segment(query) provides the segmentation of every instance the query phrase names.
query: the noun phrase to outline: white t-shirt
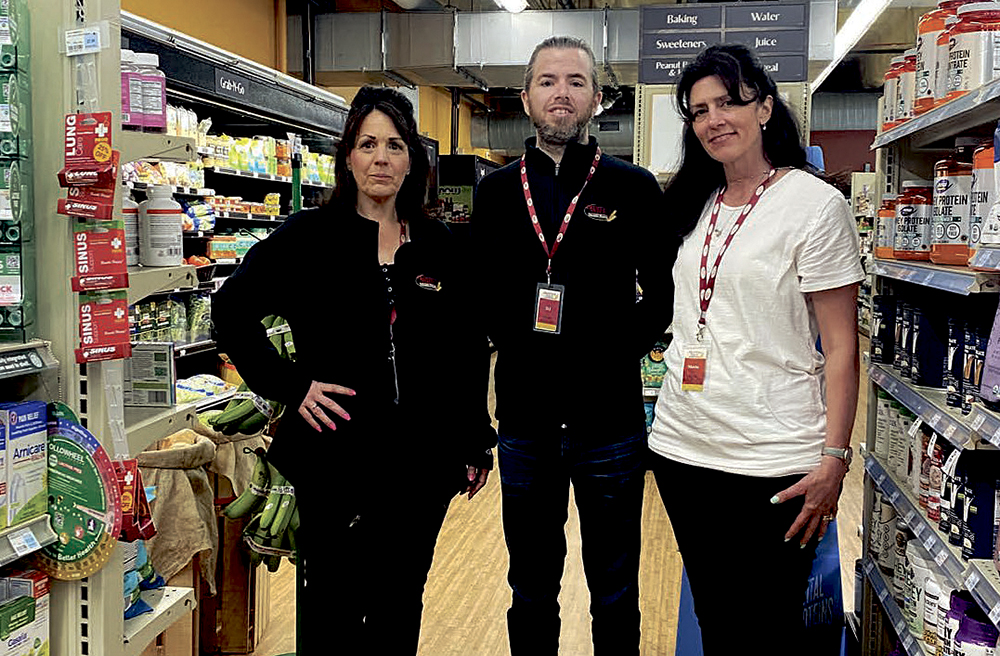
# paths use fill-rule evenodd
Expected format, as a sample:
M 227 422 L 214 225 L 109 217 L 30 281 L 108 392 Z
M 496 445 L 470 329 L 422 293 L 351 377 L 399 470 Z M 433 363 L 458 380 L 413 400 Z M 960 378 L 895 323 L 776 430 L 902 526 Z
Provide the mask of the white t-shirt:
M 682 463 L 750 476 L 769 477 L 809 473 L 820 461 L 826 430 L 824 358 L 817 350 L 818 324 L 807 293 L 837 288 L 862 281 L 857 228 L 844 198 L 836 189 L 804 171 L 792 170 L 770 186 L 733 240 L 720 265 L 702 344 L 710 346 L 704 392 L 681 391 L 681 377 L 685 346 L 697 343 L 700 259 L 715 194 L 709 200 L 695 229 L 685 238 L 673 268 L 675 287 L 673 338 L 666 355 L 668 369 L 656 406 L 656 416 L 648 444 L 654 452 Z M 722 236 L 713 235 L 708 266 L 712 265 L 739 208 L 722 207 L 716 228 L 723 227 Z

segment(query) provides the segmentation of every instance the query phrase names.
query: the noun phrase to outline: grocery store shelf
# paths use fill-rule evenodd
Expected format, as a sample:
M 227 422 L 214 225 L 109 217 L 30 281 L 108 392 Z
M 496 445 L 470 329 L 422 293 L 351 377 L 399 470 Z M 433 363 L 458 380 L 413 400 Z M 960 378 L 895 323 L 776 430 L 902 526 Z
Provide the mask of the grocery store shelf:
M 972 415 L 964 416 L 948 407 L 946 401 L 946 391 L 928 388 L 918 388 L 903 380 L 895 370 L 883 364 L 869 363 L 868 370 L 870 379 L 891 395 L 932 428 L 943 436 L 957 448 L 972 448 L 975 429 L 970 422 Z M 978 416 L 985 416 L 985 411 L 977 406 Z M 996 420 L 1000 427 L 1000 419 Z
M 59 368 L 59 364 L 51 350 L 49 342 L 41 340 L 35 340 L 22 344 L 6 344 L 0 345 L 0 379 L 15 378 L 23 375 L 34 374 Z
M 52 528 L 48 514 L 44 514 L 35 518 L 6 529 L 0 532 L 0 566 L 6 565 L 28 554 L 39 550 L 57 540 L 57 535 Z
M 970 262 L 970 266 L 980 269 L 988 269 L 992 271 L 1000 272 L 1000 248 L 990 247 L 979 247 Z
M 174 352 L 175 358 L 179 358 L 207 351 L 214 350 L 216 347 L 216 342 L 213 340 L 207 340 L 181 345 L 175 344 Z
M 330 189 L 334 186 L 321 183 L 313 182 L 307 180 L 303 180 L 302 183 L 303 186 L 315 187 L 319 188 Z
M 271 174 L 245 171 L 224 167 L 206 167 L 204 172 L 224 175 L 242 177 L 260 180 L 264 180 L 288 184 L 292 184 L 292 178 L 287 176 L 282 176 Z M 303 180 L 301 184 L 305 186 L 324 188 L 333 188 L 329 185 Z
M 907 656 L 925 656 L 924 643 L 911 633 L 901 610 L 893 597 L 881 572 L 869 556 L 863 560 L 863 570 L 865 575 L 872 587 L 876 597 L 888 616 L 890 623 L 900 640 Z
M 133 304 L 152 294 L 197 287 L 198 284 L 194 265 L 180 265 L 171 267 L 128 267 L 129 278 L 128 303 Z
M 911 120 L 876 137 L 872 145 L 873 149 L 888 145 L 908 137 L 915 147 L 925 147 L 963 132 L 975 127 L 988 125 L 995 126 L 1000 108 L 1000 80 L 993 81 L 944 105 Z
M 865 456 L 865 469 L 885 498 L 895 509 L 898 517 L 902 518 L 932 557 L 937 565 L 955 587 L 964 586 L 966 565 L 962 561 L 960 548 L 954 547 L 948 542 L 948 538 L 939 531 L 937 525 L 929 520 L 921 511 L 918 501 L 904 485 L 900 485 L 887 470 L 882 462 L 871 452 Z
M 160 589 L 141 592 L 141 598 L 153 608 L 153 612 L 144 614 L 124 622 L 123 651 L 124 656 L 139 656 L 154 639 L 195 608 L 196 602 L 193 588 L 165 587 Z
M 121 134 L 120 146 L 123 162 L 132 162 L 138 160 L 155 160 L 179 162 L 193 162 L 198 160 L 195 139 L 163 134 L 137 132 L 124 129 Z
M 966 267 L 946 266 L 923 262 L 913 262 L 894 260 L 886 260 L 873 258 L 871 272 L 877 275 L 963 295 L 974 293 L 993 293 L 1000 292 L 1000 272 L 996 273 L 974 271 Z
M 151 444 L 181 429 L 193 427 L 197 419 L 197 404 L 186 404 L 166 408 L 158 407 L 147 408 L 143 407 L 125 407 L 125 420 L 127 436 L 130 452 L 134 454 L 142 452 Z
M 215 191 L 210 188 L 197 188 L 167 185 L 171 187 L 172 193 L 176 196 L 185 196 L 198 197 L 215 196 Z M 139 182 L 128 182 L 127 186 L 132 189 L 137 191 L 144 192 L 151 186 L 156 185 Z
M 261 222 L 270 224 L 282 222 L 288 218 L 284 215 L 278 215 L 272 216 L 248 213 L 236 212 L 223 212 L 215 211 L 215 219 L 224 219 Z
M 971 560 L 965 579 L 965 586 L 971 593 L 981 608 L 987 611 L 989 620 L 996 626 L 1000 626 L 1000 574 L 992 560 Z

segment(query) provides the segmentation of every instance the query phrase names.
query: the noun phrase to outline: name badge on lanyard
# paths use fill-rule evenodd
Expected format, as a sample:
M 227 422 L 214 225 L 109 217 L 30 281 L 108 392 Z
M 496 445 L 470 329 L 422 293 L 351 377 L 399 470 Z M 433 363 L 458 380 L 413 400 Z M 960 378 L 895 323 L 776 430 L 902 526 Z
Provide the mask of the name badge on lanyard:
M 696 335 L 697 343 L 685 347 L 681 386 L 682 391 L 700 392 L 704 391 L 707 378 L 710 347 L 704 340 L 707 323 L 707 313 L 715 291 L 716 279 L 723 257 L 729 249 L 733 239 L 743 225 L 776 174 L 776 169 L 772 168 L 743 208 L 720 249 L 712 268 L 708 269 L 708 257 L 712 236 L 717 224 L 726 187 L 720 190 L 714 203 L 701 257 L 699 272 L 699 291 L 700 313 Z
M 547 244 L 537 216 L 527 178 L 525 156 L 522 155 L 520 166 L 520 175 L 526 203 L 531 221 L 548 260 L 546 271 L 546 283 L 539 283 L 537 288 L 533 331 L 560 335 L 563 309 L 564 286 L 551 284 L 552 260 L 565 234 L 579 200 L 595 172 L 601 157 L 601 150 L 598 146 L 591 167 L 579 193 L 573 197 L 566 211 L 554 244 L 551 248 Z

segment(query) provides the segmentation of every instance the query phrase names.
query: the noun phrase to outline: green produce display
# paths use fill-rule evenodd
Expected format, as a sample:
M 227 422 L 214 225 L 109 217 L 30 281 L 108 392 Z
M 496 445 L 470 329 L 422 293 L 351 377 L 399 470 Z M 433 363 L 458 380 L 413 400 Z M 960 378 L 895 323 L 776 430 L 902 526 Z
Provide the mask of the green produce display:
M 257 456 L 250 484 L 244 492 L 224 509 L 224 515 L 232 520 L 252 514 L 252 518 L 244 532 L 244 540 L 251 549 L 251 561 L 254 566 L 264 561 L 270 572 L 276 571 L 283 556 L 295 563 L 295 534 L 299 527 L 299 520 L 294 487 L 267 461 L 265 449 L 259 448 L 252 452 Z

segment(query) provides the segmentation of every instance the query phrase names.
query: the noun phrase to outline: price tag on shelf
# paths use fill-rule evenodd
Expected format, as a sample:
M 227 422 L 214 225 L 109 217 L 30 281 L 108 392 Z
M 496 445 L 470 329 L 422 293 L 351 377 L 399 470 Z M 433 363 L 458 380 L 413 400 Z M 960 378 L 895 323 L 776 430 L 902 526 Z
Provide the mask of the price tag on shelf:
M 924 547 L 928 552 L 931 552 L 934 545 L 935 545 L 935 541 L 933 533 L 929 533 L 926 538 L 925 537 L 922 543 Z
M 879 487 L 880 486 L 882 485 L 886 478 L 886 473 L 884 472 L 880 472 L 876 479 L 876 483 Z
M 942 566 L 947 559 L 948 551 L 943 548 L 935 555 L 934 559 L 935 563 L 940 567 Z
M 892 381 L 889 386 L 888 389 L 891 395 L 895 395 L 898 389 L 898 384 L 894 381 Z
M 894 489 L 889 493 L 888 497 L 891 504 L 895 504 L 898 499 L 900 494 L 898 489 Z
M 971 425 L 971 428 L 975 431 L 979 431 L 982 427 L 986 420 L 986 416 L 981 412 L 977 412 L 976 416 Z
M 914 639 L 912 634 L 907 633 L 902 640 L 904 646 L 909 652 L 913 647 Z
M 86 28 L 67 30 L 65 33 L 65 52 L 67 56 L 76 56 L 100 52 L 102 47 L 101 42 L 101 31 L 99 27 L 88 27 Z
M 916 524 L 911 526 L 917 538 L 921 538 L 927 530 L 927 526 L 922 523 L 918 522 Z
M 928 441 L 927 456 L 929 457 L 933 457 L 934 447 L 936 446 L 937 436 L 935 432 Z M 945 430 L 945 437 L 951 437 L 947 433 Z M 954 429 L 954 425 L 948 427 Z M 951 432 L 954 433 L 954 430 Z
M 908 435 L 911 437 L 915 437 L 918 433 L 923 423 L 922 419 L 918 417 L 911 425 L 908 431 Z M 936 416 L 940 419 L 940 414 Z
M 880 587 L 878 591 L 878 599 L 883 602 L 886 600 L 889 595 L 888 589 L 884 587 Z
M 8 539 L 17 556 L 21 557 L 29 553 L 39 550 L 41 546 L 30 528 L 24 528 L 13 532 L 8 535 Z
M 1000 620 L 1000 603 L 999 603 L 993 607 L 988 616 L 989 620 L 996 626 Z
M 922 283 L 922 284 L 927 285 L 929 285 L 935 276 L 935 272 L 927 272 L 924 277 Z
M 894 624 L 895 630 L 897 634 L 902 635 L 908 635 L 907 630 L 907 626 L 905 622 L 901 619 Z
M 904 516 L 904 522 L 909 526 L 912 522 L 916 515 L 913 509 L 909 509 Z
M 943 432 L 944 437 L 950 440 L 956 432 L 957 428 L 957 424 L 950 423 Z
M 940 412 L 936 412 L 931 418 L 930 423 L 931 427 L 935 427 L 941 422 L 942 416 Z
M 992 438 L 988 441 L 996 445 L 1000 445 L 1000 425 L 997 429 L 993 434 Z
M 968 575 L 965 580 L 965 586 L 967 590 L 972 590 L 979 584 L 980 580 L 979 574 L 973 569 Z

